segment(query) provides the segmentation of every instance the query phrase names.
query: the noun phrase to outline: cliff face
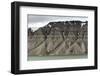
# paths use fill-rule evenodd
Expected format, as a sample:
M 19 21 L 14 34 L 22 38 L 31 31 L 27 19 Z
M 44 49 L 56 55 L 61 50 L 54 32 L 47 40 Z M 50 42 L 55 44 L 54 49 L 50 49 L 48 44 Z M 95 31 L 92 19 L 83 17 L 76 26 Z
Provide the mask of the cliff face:
M 53 56 L 58 55 L 70 55 L 87 54 L 88 50 L 87 48 L 88 44 L 87 41 L 88 43 L 87 32 L 88 26 L 88 22 L 86 21 L 87 22 L 75 21 L 62 21 L 58 22 L 51 22 L 49 23 L 45 26 L 40 28 L 34 32 L 33 33 L 30 27 L 28 30 L 28 55 L 31 56 L 46 56 L 55 55 Z

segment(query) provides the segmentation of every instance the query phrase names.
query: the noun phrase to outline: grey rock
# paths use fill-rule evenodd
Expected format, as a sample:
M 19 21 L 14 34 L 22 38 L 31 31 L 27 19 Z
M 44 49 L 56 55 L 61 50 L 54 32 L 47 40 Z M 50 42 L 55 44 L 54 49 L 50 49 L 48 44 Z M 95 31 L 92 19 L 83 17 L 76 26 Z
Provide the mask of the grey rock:
M 34 32 L 32 32 L 31 28 L 28 28 L 28 55 L 31 56 L 46 56 L 55 55 L 53 56 L 58 55 L 76 55 L 87 54 L 88 52 L 88 35 L 87 37 L 88 33 L 88 21 L 84 22 L 80 21 L 61 21 L 57 22 L 51 22 L 49 23 L 45 26 L 40 28 Z

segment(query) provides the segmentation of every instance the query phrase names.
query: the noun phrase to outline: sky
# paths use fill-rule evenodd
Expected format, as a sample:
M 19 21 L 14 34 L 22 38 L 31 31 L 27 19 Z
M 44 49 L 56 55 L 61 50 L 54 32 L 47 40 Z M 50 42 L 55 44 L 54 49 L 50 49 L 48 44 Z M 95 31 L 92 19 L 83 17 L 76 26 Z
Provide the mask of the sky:
M 30 14 L 27 16 L 28 20 L 28 28 L 30 28 L 30 26 L 33 30 L 34 31 L 41 27 L 45 26 L 46 25 L 50 22 L 63 21 L 69 21 L 74 20 L 87 21 L 88 17 L 84 16 L 60 16 L 46 15 L 38 15 Z

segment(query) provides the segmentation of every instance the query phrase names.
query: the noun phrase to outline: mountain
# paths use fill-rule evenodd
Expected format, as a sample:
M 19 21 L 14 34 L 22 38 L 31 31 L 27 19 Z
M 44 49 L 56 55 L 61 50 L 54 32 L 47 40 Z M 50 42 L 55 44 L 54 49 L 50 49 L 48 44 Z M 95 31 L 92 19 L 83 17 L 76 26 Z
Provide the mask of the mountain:
M 78 55 L 87 54 L 88 52 L 87 45 L 88 47 L 88 36 L 87 38 L 88 31 L 87 33 L 88 26 L 88 22 L 86 21 L 87 22 L 77 21 L 59 21 L 57 22 L 50 22 L 46 25 L 43 27 L 41 27 L 37 30 L 33 32 L 31 28 L 28 28 L 28 55 L 31 56 L 46 56 L 55 55 L 53 56 L 58 55 Z

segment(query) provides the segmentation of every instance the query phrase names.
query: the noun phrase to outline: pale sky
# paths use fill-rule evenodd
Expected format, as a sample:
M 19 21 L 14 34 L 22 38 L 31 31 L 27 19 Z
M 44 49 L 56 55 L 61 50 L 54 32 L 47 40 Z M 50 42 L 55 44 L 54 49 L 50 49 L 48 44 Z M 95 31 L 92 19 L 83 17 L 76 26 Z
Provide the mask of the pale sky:
M 88 21 L 88 17 L 84 16 L 59 16 L 45 15 L 31 15 L 33 14 L 27 16 L 28 18 L 28 28 L 30 28 L 30 26 L 33 30 L 34 31 L 41 27 L 45 26 L 46 25 L 50 22 L 62 21 L 66 21 L 77 20 L 84 21 Z

